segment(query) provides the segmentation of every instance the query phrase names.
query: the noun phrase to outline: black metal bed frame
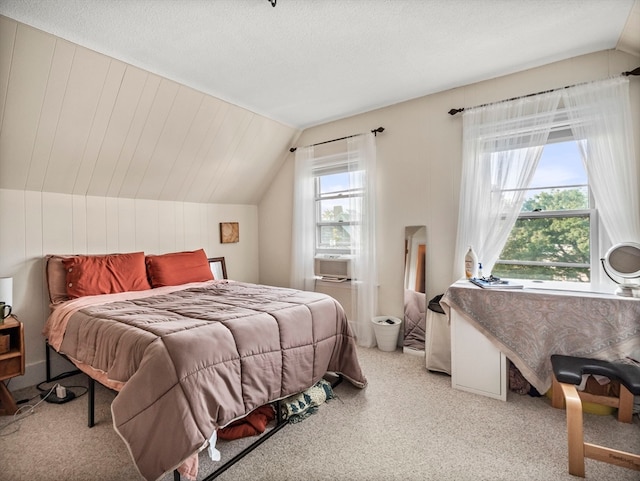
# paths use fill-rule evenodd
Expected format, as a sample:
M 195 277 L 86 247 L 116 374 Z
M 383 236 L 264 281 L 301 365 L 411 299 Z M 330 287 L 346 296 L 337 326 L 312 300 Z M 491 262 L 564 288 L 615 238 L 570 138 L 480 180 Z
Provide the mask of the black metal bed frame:
M 247 446 L 241 451 L 227 461 L 222 464 L 206 477 L 203 481 L 211 481 L 223 473 L 286 426 L 289 422 L 289 419 L 285 419 L 282 414 L 280 400 L 274 401 L 276 413 L 276 425 L 264 433 L 255 441 Z M 95 422 L 95 381 L 92 377 L 85 373 L 88 381 L 88 428 L 94 427 Z M 46 382 L 52 382 L 51 374 L 50 353 L 51 347 L 46 340 Z M 343 379 L 342 375 L 338 374 L 335 382 L 331 383 L 333 388 L 341 383 Z M 173 477 L 174 481 L 180 481 L 181 476 L 176 468 L 173 472 Z M 69 360 L 67 356 L 54 350 L 56 352 L 65 359 Z M 74 374 L 83 372 L 79 369 L 71 372 Z

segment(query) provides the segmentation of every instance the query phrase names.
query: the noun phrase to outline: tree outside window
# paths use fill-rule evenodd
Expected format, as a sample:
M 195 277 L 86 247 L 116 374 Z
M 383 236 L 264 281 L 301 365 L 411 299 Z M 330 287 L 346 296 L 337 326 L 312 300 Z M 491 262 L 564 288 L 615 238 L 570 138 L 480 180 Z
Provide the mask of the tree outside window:
M 524 279 L 587 282 L 591 281 L 591 255 L 594 236 L 591 231 L 595 224 L 587 177 L 576 142 L 570 140 L 546 145 L 519 216 L 492 272 L 494 276 Z

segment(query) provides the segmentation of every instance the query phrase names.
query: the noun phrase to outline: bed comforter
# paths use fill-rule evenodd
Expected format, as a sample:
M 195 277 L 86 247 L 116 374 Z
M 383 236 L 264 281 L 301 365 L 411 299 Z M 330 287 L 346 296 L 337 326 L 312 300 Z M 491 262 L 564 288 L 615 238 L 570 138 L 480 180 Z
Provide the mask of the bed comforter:
M 54 311 L 47 322 L 44 334 L 54 340 L 52 345 L 78 363 L 104 373 L 109 380 L 123 385 L 111 406 L 114 427 L 126 443 L 140 473 L 148 480 L 157 479 L 203 448 L 215 430 L 243 416 L 262 405 L 302 391 L 317 382 L 327 372 L 341 373 L 358 388 L 367 385 L 357 358 L 355 343 L 342 308 L 335 300 L 323 294 L 237 282 L 214 281 L 189 285 L 172 292 L 154 290 L 131 294 L 126 300 L 122 294 L 99 296 L 69 302 Z

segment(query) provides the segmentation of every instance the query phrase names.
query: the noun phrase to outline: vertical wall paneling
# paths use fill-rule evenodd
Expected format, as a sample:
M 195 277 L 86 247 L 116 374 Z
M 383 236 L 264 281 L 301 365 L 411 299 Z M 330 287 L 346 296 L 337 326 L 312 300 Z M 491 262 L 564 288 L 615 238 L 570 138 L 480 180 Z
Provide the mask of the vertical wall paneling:
M 14 47 L 15 38 L 18 25 L 6 17 L 0 16 L 0 128 L 2 127 L 8 86 Z
M 72 195 L 72 247 L 71 252 L 78 254 L 82 254 L 95 253 L 89 251 L 88 244 L 88 239 L 87 200 L 85 197 L 77 195 Z
M 116 167 L 111 178 L 107 195 L 111 197 L 133 197 L 133 195 L 124 195 L 135 190 L 135 184 L 124 186 L 129 176 L 139 168 L 137 159 L 134 159 L 137 149 L 139 143 L 153 104 L 159 89 L 161 78 L 153 74 L 145 73 L 145 81 L 141 92 L 135 104 L 135 112 L 132 119 L 125 139 L 117 160 Z
M 235 140 L 244 129 L 243 122 L 248 113 L 237 107 L 230 105 L 224 112 L 224 117 L 221 124 L 217 126 L 217 129 L 214 141 L 210 145 L 197 177 L 193 179 L 190 189 L 186 195 L 185 200 L 192 202 L 200 201 L 204 198 L 209 198 L 210 193 L 220 181 L 220 175 L 222 171 L 222 167 L 226 164 L 227 157 L 234 149 Z
M 0 235 L 0 270 L 0 276 L 12 276 L 16 275 L 21 267 L 24 260 L 25 250 L 25 241 L 26 231 L 25 220 L 21 213 L 24 209 L 24 196 L 21 191 L 13 190 L 0 190 L 0 210 L 2 226 L 2 235 Z
M 106 247 L 105 252 L 115 253 L 116 252 L 121 252 L 119 240 L 118 206 L 118 199 L 114 198 L 105 198 L 105 233 Z
M 184 215 L 185 203 L 181 202 L 175 204 L 175 218 L 176 226 L 174 234 L 176 248 L 176 252 L 184 249 L 185 241 L 185 213 Z
M 211 118 L 207 126 L 206 136 L 199 147 L 195 158 L 180 188 L 177 198 L 181 200 L 186 200 L 193 195 L 194 190 L 198 188 L 198 184 L 207 171 L 215 167 L 216 158 L 210 153 L 214 146 L 222 142 L 218 137 L 218 133 L 226 119 L 230 104 L 208 96 L 205 102 L 211 112 Z
M 196 115 L 204 94 L 202 94 L 186 87 L 180 86 L 177 91 L 175 98 L 162 129 L 158 134 L 158 139 L 155 143 L 154 148 L 144 175 L 138 188 L 137 197 L 156 199 L 160 199 L 160 193 L 167 182 L 179 181 L 185 171 L 184 167 L 174 172 L 172 177 L 170 175 Z
M 21 193 L 24 197 L 24 209 L 15 209 L 25 217 L 25 245 L 24 268 L 21 268 L 14 279 L 14 303 L 20 319 L 25 324 L 25 338 L 31 341 L 25 343 L 26 353 L 26 359 L 35 359 L 41 357 L 44 351 L 44 340 L 41 333 L 44 322 L 49 312 L 48 305 L 48 294 L 44 278 L 45 263 L 43 253 L 43 227 L 42 196 L 41 192 L 25 191 Z
M 117 202 L 118 228 L 117 226 L 118 238 L 118 247 L 117 251 L 122 252 L 133 252 L 136 248 L 136 213 L 136 202 L 132 199 L 117 198 Z
M 107 196 L 109 187 L 117 167 L 121 152 L 132 124 L 138 103 L 147 79 L 147 74 L 139 69 L 125 65 L 118 91 L 112 105 L 105 105 L 104 110 L 109 109 L 109 121 L 100 144 L 94 168 L 87 189 L 87 195 Z
M 137 140 L 136 136 L 140 133 L 156 88 L 160 80 L 154 76 L 150 78 L 149 74 L 132 66 L 127 66 L 118 96 L 115 101 L 111 120 L 109 124 L 90 186 L 88 193 L 94 195 L 103 195 L 114 197 L 118 195 L 121 183 L 129 166 Z
M 73 193 L 86 195 L 96 166 L 101 148 L 105 140 L 106 134 L 113 112 L 113 106 L 118 95 L 126 67 L 124 63 L 114 60 L 110 60 L 109 62 L 102 89 L 99 95 L 99 99 L 89 133 L 82 154 L 80 167 L 77 177 L 73 186 Z
M 103 90 L 110 63 L 110 58 L 81 47 L 76 47 L 74 58 L 65 92 L 64 99 L 60 112 L 59 122 L 44 183 L 43 190 L 72 193 L 82 165 L 84 161 L 83 157 L 96 114 L 97 107 Z
M 153 154 L 160 139 L 166 122 L 178 91 L 179 85 L 173 82 L 162 79 L 141 133 L 138 140 L 134 154 L 135 163 L 130 164 L 127 174 L 123 181 L 119 196 L 137 198 L 141 184 L 150 165 Z
M 43 250 L 45 254 L 65 254 L 72 253 L 74 248 L 73 235 L 73 200 L 72 196 L 58 193 L 45 193 L 42 193 L 42 218 L 43 240 Z
M 242 203 L 237 193 L 245 189 L 253 194 L 249 202 L 257 204 L 261 198 L 264 189 L 265 179 L 271 180 L 276 172 L 272 172 L 273 164 L 266 159 L 283 158 L 286 149 L 282 146 L 288 146 L 290 132 L 281 125 L 259 116 L 254 116 L 231 162 L 227 166 L 221 177 L 228 180 L 218 184 L 215 191 L 209 198 L 224 198 L 233 203 Z M 244 175 L 247 171 L 252 172 L 251 176 Z
M 234 175 L 249 163 L 254 164 L 257 169 L 252 176 L 245 176 L 242 180 L 243 186 L 247 189 L 252 191 L 255 189 L 256 183 L 261 181 L 258 162 L 253 162 L 256 149 L 261 149 L 265 144 L 264 139 L 260 135 L 262 123 L 260 118 L 253 116 L 247 119 L 245 127 L 235 141 L 234 149 L 227 156 L 226 161 L 221 167 L 218 176 L 219 179 L 234 179 Z M 207 193 L 209 198 L 215 195 L 220 195 L 228 198 L 231 203 L 235 203 L 238 199 L 234 199 L 234 193 L 238 188 L 237 182 L 219 182 L 211 183 L 211 188 Z
M 98 254 L 102 254 L 110 252 L 107 247 L 107 218 L 106 199 L 102 197 L 85 197 L 86 207 L 86 226 L 87 248 L 87 253 Z
M 172 199 L 183 200 L 184 196 L 180 194 L 183 186 L 192 179 L 193 174 L 202 159 L 198 154 L 206 140 L 209 129 L 214 119 L 221 102 L 217 101 L 213 102 L 211 97 L 202 95 L 199 103 L 197 112 L 170 170 L 159 194 L 160 199 Z
M 159 244 L 160 226 L 159 224 L 160 210 L 157 202 L 143 199 L 139 199 L 135 201 L 135 220 L 136 248 L 148 252 L 157 253 L 160 249 Z
M 184 210 L 185 241 L 184 249 L 188 250 L 192 250 L 202 246 L 202 230 L 199 223 L 201 218 L 200 215 L 200 205 L 193 203 L 184 203 Z
M 257 203 L 283 160 L 282 154 L 299 131 L 216 98 L 2 16 L 0 49 L 0 188 L 66 193 L 81 195 L 192 202 Z
M 158 218 L 159 230 L 158 249 L 157 254 L 173 252 L 180 250 L 176 243 L 176 210 L 181 207 L 179 203 L 173 203 L 164 201 L 160 203 L 159 220 Z
M 55 45 L 44 98 L 42 105 L 32 157 L 29 163 L 29 168 L 27 180 L 25 190 L 42 190 L 49 165 L 54 142 L 58 128 L 63 103 L 76 49 L 74 45 L 61 39 L 57 39 Z
M 205 199 L 211 199 L 215 193 L 217 186 L 224 182 L 229 182 L 235 185 L 236 187 L 241 188 L 240 179 L 235 179 L 224 177 L 224 174 L 230 162 L 232 162 L 242 139 L 243 139 L 254 115 L 246 110 L 234 106 L 229 112 L 229 123 L 223 126 L 221 133 L 228 136 L 225 143 L 226 147 L 225 151 L 220 157 L 215 175 L 211 176 L 208 185 L 199 192 L 204 192 Z M 236 199 L 227 199 L 228 202 L 234 202 Z M 200 197 L 193 200 L 199 201 Z
M 161 253 L 202 248 L 210 255 L 227 255 L 230 272 L 237 273 L 235 279 L 254 282 L 258 279 L 258 266 L 254 254 L 257 250 L 257 207 L 242 205 L 213 205 L 167 201 L 137 200 L 74 195 L 70 194 L 0 189 L 0 219 L 9 226 L 0 237 L 0 276 L 12 276 L 14 280 L 14 310 L 25 326 L 27 368 L 25 376 L 16 377 L 11 384 L 12 390 L 35 384 L 44 379 L 44 342 L 42 331 L 49 310 L 44 269 L 44 257 L 48 254 L 101 254 L 109 252 L 134 252 Z M 229 245 L 223 250 L 218 241 L 217 225 L 222 220 L 238 221 L 245 236 L 240 243 Z
M 0 155 L 2 171 L 0 178 L 0 187 L 16 189 L 24 189 L 37 130 L 55 43 L 54 38 L 34 29 L 21 25 L 17 29 L 4 110 L 4 119 L 0 133 Z

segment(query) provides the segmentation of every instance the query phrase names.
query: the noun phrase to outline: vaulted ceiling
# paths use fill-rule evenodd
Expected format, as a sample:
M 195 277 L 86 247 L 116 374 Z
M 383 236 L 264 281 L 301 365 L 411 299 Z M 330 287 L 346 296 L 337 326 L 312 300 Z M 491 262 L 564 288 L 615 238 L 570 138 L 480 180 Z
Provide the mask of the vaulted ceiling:
M 275 8 L 266 0 L 122 0 L 115 2 L 96 0 L 1 0 L 0 5 L 0 110 L 0 188 L 34 190 L 88 195 L 182 201 L 256 204 L 302 129 L 394 103 L 596 51 L 616 48 L 640 57 L 640 0 L 447 0 L 277 1 Z

